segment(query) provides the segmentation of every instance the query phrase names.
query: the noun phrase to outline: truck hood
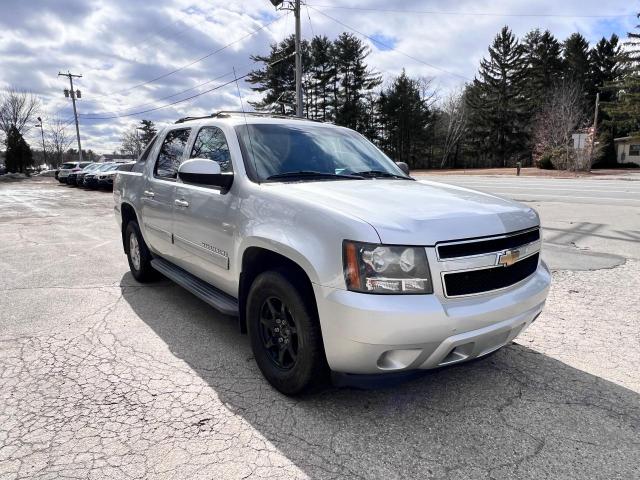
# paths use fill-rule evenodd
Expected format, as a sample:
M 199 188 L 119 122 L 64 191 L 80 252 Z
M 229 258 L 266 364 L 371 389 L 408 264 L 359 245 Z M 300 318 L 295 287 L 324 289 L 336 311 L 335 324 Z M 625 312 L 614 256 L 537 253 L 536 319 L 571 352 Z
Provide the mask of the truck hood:
M 501 234 L 529 228 L 539 225 L 539 218 L 534 210 L 522 204 L 493 195 L 437 182 L 390 180 L 358 180 L 354 181 L 332 181 L 273 184 L 283 193 L 325 207 L 328 213 L 333 210 L 360 218 L 374 227 L 383 243 L 413 245 L 433 245 L 437 242 Z

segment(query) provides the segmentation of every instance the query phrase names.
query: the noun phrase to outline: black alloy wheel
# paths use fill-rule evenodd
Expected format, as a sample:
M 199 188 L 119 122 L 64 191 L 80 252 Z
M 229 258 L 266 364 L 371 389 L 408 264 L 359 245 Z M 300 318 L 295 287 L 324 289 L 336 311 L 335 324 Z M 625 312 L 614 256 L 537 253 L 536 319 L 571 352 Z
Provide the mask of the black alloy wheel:
M 295 365 L 297 360 L 299 343 L 297 325 L 290 309 L 284 301 L 277 297 L 271 296 L 265 300 L 260 311 L 260 337 L 264 348 L 268 353 L 270 359 L 274 366 L 282 370 L 291 370 Z

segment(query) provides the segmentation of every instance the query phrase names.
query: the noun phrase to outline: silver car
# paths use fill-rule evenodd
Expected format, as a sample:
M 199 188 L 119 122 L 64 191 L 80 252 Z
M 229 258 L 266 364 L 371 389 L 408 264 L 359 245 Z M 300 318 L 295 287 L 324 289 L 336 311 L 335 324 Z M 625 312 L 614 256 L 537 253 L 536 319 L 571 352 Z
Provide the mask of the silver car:
M 114 183 L 115 212 L 132 275 L 140 282 L 151 281 L 159 271 L 225 314 L 237 317 L 241 330 L 248 333 L 255 360 L 268 381 L 285 394 L 299 393 L 324 377 L 328 370 L 353 374 L 377 374 L 436 368 L 482 357 L 506 345 L 533 323 L 545 306 L 551 275 L 541 256 L 540 222 L 537 213 L 527 206 L 497 196 L 440 183 L 417 181 L 409 176 L 407 165 L 397 164 L 357 132 L 332 125 L 296 119 L 224 112 L 206 117 L 184 119 L 160 132 L 130 172 L 119 172 Z

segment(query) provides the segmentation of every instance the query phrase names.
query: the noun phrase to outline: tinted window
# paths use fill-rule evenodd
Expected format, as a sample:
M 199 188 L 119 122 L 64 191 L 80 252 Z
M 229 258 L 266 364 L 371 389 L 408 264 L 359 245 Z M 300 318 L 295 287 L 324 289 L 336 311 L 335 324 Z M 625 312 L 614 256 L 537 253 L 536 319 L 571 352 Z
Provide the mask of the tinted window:
M 169 130 L 162 144 L 154 169 L 154 175 L 161 178 L 175 179 L 177 175 L 177 171 L 183 155 L 190 133 L 190 129 Z
M 221 172 L 232 172 L 232 167 L 230 153 L 223 131 L 217 127 L 203 127 L 198 133 L 191 152 L 190 158 L 205 158 L 217 162 L 220 166 Z
M 128 164 L 125 164 L 118 166 L 117 170 L 122 171 L 131 171 L 134 164 L 132 163 Z
M 60 169 L 71 169 L 75 167 L 77 165 L 74 163 L 65 163 L 60 166 Z
M 91 165 L 91 162 L 83 162 L 79 164 L 80 168 L 83 168 L 87 166 Z

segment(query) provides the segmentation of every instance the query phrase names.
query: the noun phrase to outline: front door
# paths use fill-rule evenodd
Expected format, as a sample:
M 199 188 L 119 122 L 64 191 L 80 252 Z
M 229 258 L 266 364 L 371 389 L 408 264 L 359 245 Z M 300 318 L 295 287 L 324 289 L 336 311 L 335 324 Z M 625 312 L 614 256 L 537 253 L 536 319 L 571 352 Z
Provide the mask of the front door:
M 223 192 L 218 187 L 203 186 L 183 183 L 178 179 L 175 192 L 173 231 L 176 263 L 188 271 L 228 293 L 235 296 L 237 281 L 231 278 L 230 269 L 232 243 L 236 228 L 235 219 L 237 215 L 236 208 L 237 202 L 232 192 Z M 204 126 L 198 132 L 188 158 L 204 158 L 218 163 L 222 173 L 233 171 L 229 148 L 223 131 L 216 126 Z
M 142 217 L 144 221 L 144 227 L 145 238 L 148 244 L 155 253 L 168 259 L 172 259 L 174 255 L 172 236 L 173 210 L 175 195 L 177 169 L 183 158 L 191 129 L 180 128 L 168 131 L 161 145 L 157 156 L 150 166 L 151 170 L 147 176 L 142 194 Z

